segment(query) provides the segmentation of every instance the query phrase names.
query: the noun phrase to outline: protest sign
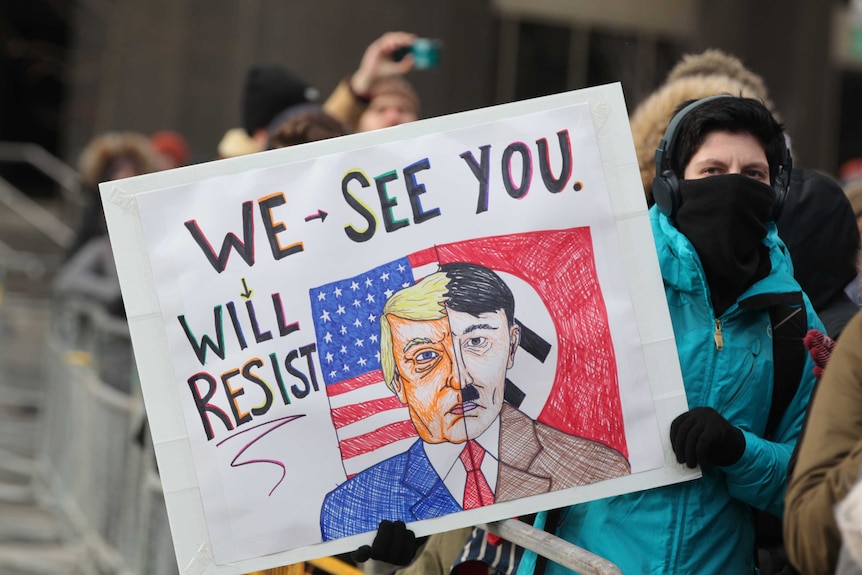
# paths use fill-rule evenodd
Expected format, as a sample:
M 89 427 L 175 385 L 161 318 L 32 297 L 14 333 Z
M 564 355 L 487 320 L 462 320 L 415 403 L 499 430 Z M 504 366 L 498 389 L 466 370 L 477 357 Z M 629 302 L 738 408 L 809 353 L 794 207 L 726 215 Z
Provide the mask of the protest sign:
M 609 85 L 408 124 L 399 127 L 106 183 L 101 188 L 181 573 L 240 573 L 348 551 L 370 541 L 380 518 L 403 519 L 421 535 L 697 477 L 667 457 L 669 421 L 687 407 L 620 85 Z

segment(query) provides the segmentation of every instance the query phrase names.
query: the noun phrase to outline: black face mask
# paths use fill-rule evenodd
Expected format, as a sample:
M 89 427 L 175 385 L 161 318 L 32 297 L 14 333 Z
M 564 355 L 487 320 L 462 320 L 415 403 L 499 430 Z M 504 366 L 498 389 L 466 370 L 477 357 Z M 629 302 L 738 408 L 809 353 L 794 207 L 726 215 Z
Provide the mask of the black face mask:
M 771 268 L 768 249 L 762 242 L 767 232 L 765 224 L 771 219 L 775 196 L 773 187 L 740 174 L 727 174 L 700 179 L 679 181 L 682 202 L 675 215 L 675 225 L 692 243 L 702 262 L 716 317 L 728 308 L 745 289 L 768 274 Z

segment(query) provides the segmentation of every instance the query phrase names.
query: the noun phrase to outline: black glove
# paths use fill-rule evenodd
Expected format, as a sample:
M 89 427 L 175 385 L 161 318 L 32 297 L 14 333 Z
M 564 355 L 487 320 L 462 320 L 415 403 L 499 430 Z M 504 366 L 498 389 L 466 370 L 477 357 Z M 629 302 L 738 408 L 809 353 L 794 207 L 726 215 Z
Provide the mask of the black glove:
M 670 437 L 673 450 L 679 463 L 685 463 L 690 469 L 700 465 L 711 465 L 726 466 L 736 463 L 743 455 L 745 448 L 745 439 L 741 430 L 731 424 L 717 411 L 709 407 L 696 407 L 676 418 L 671 424 Z
M 382 520 L 379 525 L 377 533 L 371 546 L 365 545 L 353 552 L 351 556 L 355 562 L 361 563 L 369 559 L 373 559 L 401 566 L 406 566 L 412 561 L 418 547 L 417 541 L 413 531 L 407 529 L 404 521 L 396 521 Z

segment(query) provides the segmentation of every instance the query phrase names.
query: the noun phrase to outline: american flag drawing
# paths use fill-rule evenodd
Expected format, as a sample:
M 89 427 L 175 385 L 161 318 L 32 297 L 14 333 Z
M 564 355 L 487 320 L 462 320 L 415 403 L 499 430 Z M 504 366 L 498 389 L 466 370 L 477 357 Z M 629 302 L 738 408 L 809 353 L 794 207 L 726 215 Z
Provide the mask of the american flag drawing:
M 407 409 L 384 383 L 379 360 L 379 319 L 386 299 L 393 293 L 436 271 L 437 262 L 433 248 L 379 266 L 359 275 L 327 284 L 310 290 L 311 304 L 323 377 L 330 402 L 332 419 L 337 432 L 346 474 L 350 476 L 388 457 L 404 451 L 417 436 Z
M 557 346 L 550 395 L 537 419 L 568 433 L 598 440 L 627 454 L 619 396 L 616 363 L 604 301 L 596 271 L 589 228 L 576 228 L 482 238 L 438 245 L 376 267 L 360 274 L 310 289 L 309 294 L 321 367 L 346 475 L 351 476 L 387 458 L 407 450 L 417 437 L 407 409 L 384 384 L 379 359 L 379 320 L 385 301 L 391 294 L 438 270 L 438 265 L 451 262 L 472 262 L 522 279 L 538 293 L 553 321 L 556 334 L 551 342 L 533 333 L 516 308 L 516 319 L 522 326 L 522 349 L 542 362 L 550 346 Z M 513 386 L 507 380 L 506 401 L 516 404 L 529 389 L 529 377 Z

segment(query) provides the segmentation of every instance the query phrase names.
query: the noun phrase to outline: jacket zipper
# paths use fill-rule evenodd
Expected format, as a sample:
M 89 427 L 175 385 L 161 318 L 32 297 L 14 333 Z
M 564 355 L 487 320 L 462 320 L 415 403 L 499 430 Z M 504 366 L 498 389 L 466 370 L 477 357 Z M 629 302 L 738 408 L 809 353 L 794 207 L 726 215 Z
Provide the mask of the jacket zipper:
M 717 350 L 722 350 L 724 346 L 723 337 L 721 329 L 721 319 L 715 319 L 715 324 L 714 339 Z

